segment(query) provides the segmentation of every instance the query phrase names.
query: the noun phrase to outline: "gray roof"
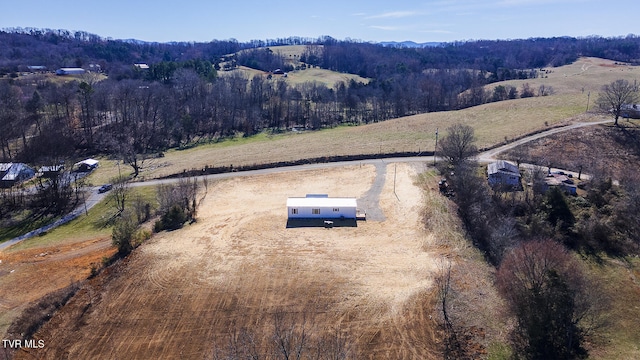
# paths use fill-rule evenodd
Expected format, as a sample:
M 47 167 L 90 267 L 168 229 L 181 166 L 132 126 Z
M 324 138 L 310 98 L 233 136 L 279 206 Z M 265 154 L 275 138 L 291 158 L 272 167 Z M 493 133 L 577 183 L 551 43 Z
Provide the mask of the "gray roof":
M 499 160 L 489 164 L 487 168 L 487 173 L 490 175 L 500 173 L 510 173 L 516 176 L 520 176 L 519 170 L 517 166 L 504 160 Z
M 34 170 L 25 164 L 21 163 L 10 163 L 10 167 L 5 171 L 4 175 L 1 180 L 4 181 L 14 181 L 20 178 L 20 176 L 23 172 L 30 177 L 34 175 Z

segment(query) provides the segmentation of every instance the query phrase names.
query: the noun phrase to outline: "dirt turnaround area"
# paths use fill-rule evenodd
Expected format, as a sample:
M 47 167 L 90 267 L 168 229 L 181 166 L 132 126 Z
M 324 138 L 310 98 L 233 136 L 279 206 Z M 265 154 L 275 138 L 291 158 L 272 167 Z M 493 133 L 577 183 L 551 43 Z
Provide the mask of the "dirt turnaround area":
M 251 333 L 259 347 L 273 341 L 274 328 L 285 319 L 297 329 L 305 328 L 310 340 L 337 333 L 344 339 L 344 347 L 359 358 L 434 358 L 437 351 L 432 286 L 437 254 L 429 252 L 430 238 L 421 225 L 423 191 L 414 182 L 420 169 L 408 164 L 384 164 L 370 165 L 239 178 L 209 184 L 206 198 L 199 209 L 198 222 L 177 231 L 158 234 L 135 251 L 129 258 L 90 280 L 62 310 L 33 337 L 46 343 L 43 349 L 21 350 L 17 358 L 98 359 L 102 358 L 179 359 L 213 358 L 215 351 L 228 349 L 230 334 Z M 377 174 L 385 177 L 379 193 L 379 206 L 384 215 L 384 221 L 359 221 L 356 227 L 309 227 L 287 228 L 286 197 L 325 192 L 331 196 L 364 196 L 373 185 Z

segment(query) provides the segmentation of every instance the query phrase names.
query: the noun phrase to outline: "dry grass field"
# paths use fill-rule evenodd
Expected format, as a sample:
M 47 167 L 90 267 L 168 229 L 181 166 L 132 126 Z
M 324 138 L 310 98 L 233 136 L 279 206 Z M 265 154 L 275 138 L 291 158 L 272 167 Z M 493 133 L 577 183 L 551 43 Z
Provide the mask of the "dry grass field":
M 66 287 L 72 283 L 84 281 L 90 274 L 92 264 L 100 264 L 103 257 L 109 257 L 115 253 L 115 249 L 111 247 L 111 239 L 108 236 L 89 240 L 32 248 L 18 251 L 0 252 L 0 334 L 4 334 L 9 326 L 22 311 L 31 303 L 54 291 Z
M 379 203 L 386 217 L 383 222 L 368 221 L 358 222 L 357 227 L 313 228 L 286 228 L 286 196 L 320 192 L 336 196 L 362 196 L 372 186 L 376 172 L 374 165 L 278 174 L 226 180 L 213 185 L 199 211 L 199 221 L 181 230 L 159 234 L 136 250 L 125 263 L 91 281 L 64 309 L 35 336 L 48 344 L 47 348 L 17 357 L 42 356 L 46 358 L 175 358 L 199 358 L 211 355 L 215 344 L 225 346 L 230 330 L 242 326 L 261 334 L 269 331 L 272 315 L 280 311 L 289 314 L 305 314 L 310 336 L 319 336 L 334 328 L 348 333 L 350 348 L 367 358 L 434 358 L 438 350 L 435 319 L 433 314 L 432 282 L 442 247 L 422 226 L 423 190 L 416 184 L 418 171 L 412 165 L 398 164 L 387 168 Z M 394 173 L 397 187 L 393 193 Z

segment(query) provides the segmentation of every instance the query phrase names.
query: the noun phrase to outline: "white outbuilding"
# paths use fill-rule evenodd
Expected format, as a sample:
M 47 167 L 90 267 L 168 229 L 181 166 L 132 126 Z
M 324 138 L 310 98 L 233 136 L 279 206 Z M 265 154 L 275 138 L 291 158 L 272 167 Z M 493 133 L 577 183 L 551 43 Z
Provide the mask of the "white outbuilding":
M 295 219 L 356 219 L 357 215 L 357 202 L 356 198 L 331 198 L 325 194 L 307 194 L 306 197 L 288 197 L 287 202 L 288 219 Z
M 97 168 L 99 164 L 99 161 L 94 159 L 89 158 L 74 164 L 74 169 L 76 169 L 76 171 L 83 172 L 88 172 L 93 170 Z
M 59 76 L 68 75 L 80 75 L 86 73 L 86 70 L 82 68 L 60 68 L 56 70 L 56 75 L 61 75 Z

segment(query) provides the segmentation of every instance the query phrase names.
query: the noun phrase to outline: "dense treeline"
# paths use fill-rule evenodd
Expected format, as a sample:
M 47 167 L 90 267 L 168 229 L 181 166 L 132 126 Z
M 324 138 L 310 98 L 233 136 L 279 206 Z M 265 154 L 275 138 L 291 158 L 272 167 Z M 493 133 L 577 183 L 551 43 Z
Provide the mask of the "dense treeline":
M 132 40 L 130 41 L 107 39 L 81 31 L 72 32 L 67 30 L 35 29 L 6 29 L 0 32 L 0 75 L 27 70 L 27 66 L 46 66 L 50 71 L 62 67 L 87 67 L 91 64 L 99 64 L 102 70 L 110 75 L 121 76 L 130 76 L 133 63 L 146 63 L 153 64 L 164 61 L 171 61 L 182 62 L 190 60 L 199 59 L 215 62 L 221 55 L 234 53 L 244 48 L 251 46 L 251 44 L 241 44 L 234 40 L 214 41 L 206 43 L 190 43 L 186 42 L 172 43 L 151 43 Z
M 438 46 L 418 48 L 387 47 L 376 44 L 350 40 L 341 41 L 325 36 L 316 39 L 295 37 L 281 39 L 240 43 L 235 40 L 215 40 L 204 43 L 155 43 L 107 39 L 81 31 L 19 28 L 0 31 L 0 73 L 11 73 L 29 65 L 43 65 L 51 69 L 73 66 L 85 66 L 91 63 L 99 64 L 109 73 L 138 62 L 155 63 L 162 61 L 182 61 L 201 59 L 217 64 L 221 57 L 245 49 L 281 45 L 311 45 L 302 60 L 307 63 L 342 72 L 354 73 L 364 77 L 380 79 L 396 73 L 418 73 L 428 69 L 470 69 L 487 72 L 493 76 L 492 81 L 514 78 L 518 74 L 511 71 L 563 65 L 572 62 L 580 56 L 592 56 L 633 63 L 640 62 L 640 39 L 636 35 L 614 38 L 591 37 L 585 38 L 562 37 L 556 38 L 537 38 L 518 40 L 486 40 L 445 43 Z M 312 51 L 313 46 L 323 46 L 323 52 Z

